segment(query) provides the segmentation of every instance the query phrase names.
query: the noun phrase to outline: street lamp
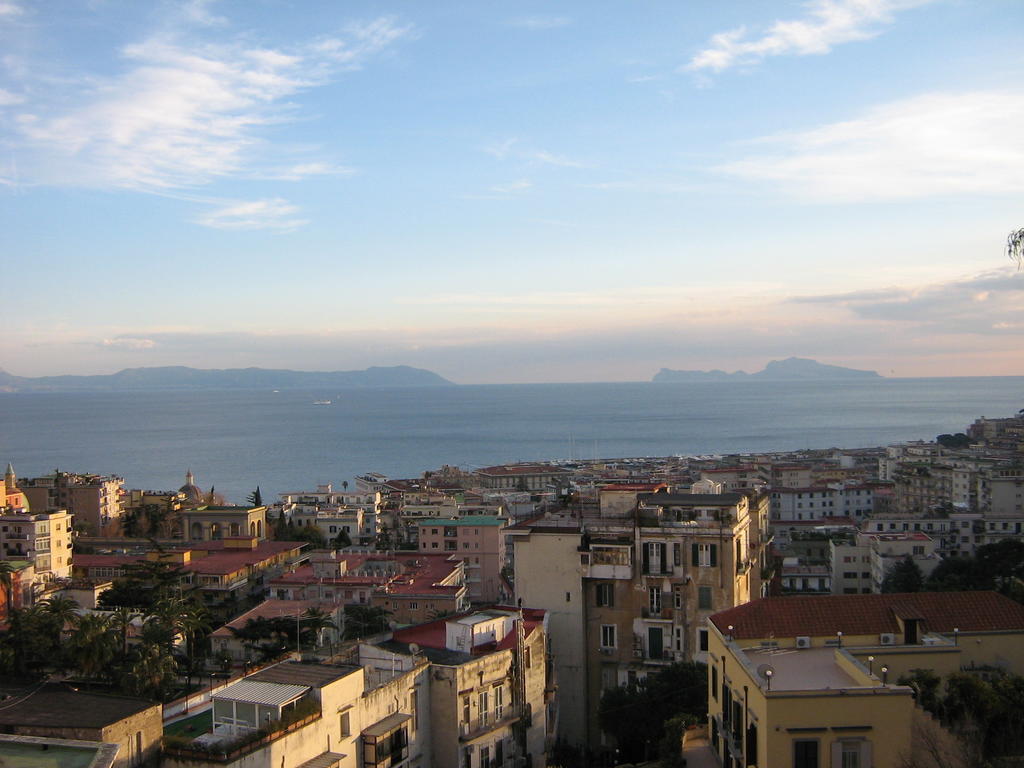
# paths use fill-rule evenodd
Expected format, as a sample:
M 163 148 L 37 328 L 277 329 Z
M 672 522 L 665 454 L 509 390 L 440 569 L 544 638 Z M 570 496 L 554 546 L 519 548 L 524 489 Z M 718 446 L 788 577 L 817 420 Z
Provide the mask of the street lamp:
M 887 684 L 887 682 L 888 666 L 884 665 L 881 667 L 881 671 L 883 676 L 883 684 Z
M 869 665 L 869 674 L 873 674 L 873 663 L 875 658 L 873 655 L 869 655 L 867 658 Z
M 764 672 L 767 682 L 767 690 L 770 691 L 771 689 L 771 683 L 772 677 L 774 673 L 772 669 L 768 669 Z
M 842 648 L 842 642 L 843 632 L 841 631 L 837 631 L 836 636 L 837 634 L 837 643 L 838 647 Z
M 958 646 L 958 639 L 959 633 L 960 631 L 958 627 L 954 627 L 953 631 L 954 639 L 954 644 Z
M 731 642 L 733 638 L 733 634 L 734 626 L 730 624 L 729 626 L 728 624 L 728 640 Z

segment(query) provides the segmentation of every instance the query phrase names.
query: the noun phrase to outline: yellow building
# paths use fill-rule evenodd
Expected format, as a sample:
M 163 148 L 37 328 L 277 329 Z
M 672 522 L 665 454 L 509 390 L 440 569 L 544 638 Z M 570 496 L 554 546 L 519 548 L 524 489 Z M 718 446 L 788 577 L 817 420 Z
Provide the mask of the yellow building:
M 926 716 L 915 706 L 911 688 L 896 682 L 912 669 L 930 669 L 942 676 L 956 671 L 1021 670 L 1024 665 L 1024 606 L 993 592 L 876 594 L 764 598 L 714 615 L 709 623 L 709 734 L 721 765 L 736 768 L 743 766 L 814 768 L 898 768 L 911 754 L 913 725 Z

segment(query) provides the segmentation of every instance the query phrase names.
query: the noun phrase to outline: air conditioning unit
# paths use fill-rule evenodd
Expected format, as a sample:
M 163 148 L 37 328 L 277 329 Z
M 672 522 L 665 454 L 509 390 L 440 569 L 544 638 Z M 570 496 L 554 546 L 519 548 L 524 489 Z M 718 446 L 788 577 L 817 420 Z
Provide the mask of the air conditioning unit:
M 800 649 L 805 649 L 810 648 L 812 644 L 810 636 L 798 636 L 796 639 L 796 647 Z
M 881 633 L 880 636 L 880 645 L 894 645 L 896 642 L 896 637 L 894 633 Z
M 610 655 L 614 652 L 612 648 L 599 648 L 599 652 L 602 654 L 606 655 Z

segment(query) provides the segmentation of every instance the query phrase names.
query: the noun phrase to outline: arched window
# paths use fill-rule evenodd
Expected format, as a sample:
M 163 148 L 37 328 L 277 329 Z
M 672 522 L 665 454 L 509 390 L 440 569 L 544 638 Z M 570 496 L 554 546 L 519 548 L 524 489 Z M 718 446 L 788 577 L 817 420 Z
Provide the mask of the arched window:
M 257 527 L 256 522 L 252 522 L 251 524 L 250 522 L 250 534 L 253 538 L 257 536 Z
M 197 522 L 193 522 L 191 525 L 191 539 L 197 541 L 202 539 L 203 531 L 201 523 Z
M 212 523 L 210 529 L 210 538 L 214 540 L 218 540 L 222 538 L 221 528 L 219 523 Z
M 230 528 L 230 534 L 232 537 L 236 537 L 240 535 L 240 526 L 237 522 L 235 523 L 231 523 Z

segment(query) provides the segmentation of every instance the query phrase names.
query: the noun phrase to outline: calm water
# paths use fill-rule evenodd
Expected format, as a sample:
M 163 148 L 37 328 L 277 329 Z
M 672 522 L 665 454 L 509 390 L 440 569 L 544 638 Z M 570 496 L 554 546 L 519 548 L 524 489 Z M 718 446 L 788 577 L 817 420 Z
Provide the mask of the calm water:
M 961 431 L 978 416 L 1007 416 L 1024 407 L 1024 377 L 991 378 L 899 379 L 835 383 L 776 383 L 750 382 L 666 384 L 635 383 L 475 386 L 445 388 L 336 391 L 254 391 L 39 394 L 0 394 L 0 461 L 11 461 L 20 476 L 32 476 L 58 469 L 123 475 L 129 486 L 162 489 L 180 487 L 190 466 L 202 488 L 212 486 L 237 503 L 259 483 L 267 499 L 282 491 L 310 489 L 318 483 L 340 483 L 370 470 L 396 477 L 413 476 L 446 463 L 469 468 L 519 460 L 672 455 L 879 445 Z M 332 399 L 332 405 L 314 405 L 318 399 Z

